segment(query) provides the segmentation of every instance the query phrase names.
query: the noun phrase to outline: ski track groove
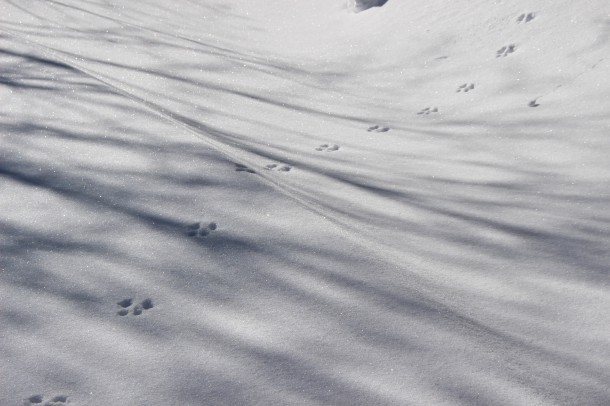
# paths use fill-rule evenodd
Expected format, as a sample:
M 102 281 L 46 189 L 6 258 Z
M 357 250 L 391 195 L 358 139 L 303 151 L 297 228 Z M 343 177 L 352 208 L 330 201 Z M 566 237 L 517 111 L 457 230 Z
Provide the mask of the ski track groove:
M 457 330 L 465 329 L 472 333 L 471 337 L 489 344 L 499 345 L 509 351 L 519 350 L 527 352 L 530 356 L 547 360 L 551 358 L 559 369 L 565 364 L 565 355 L 557 354 L 539 346 L 523 340 L 513 335 L 489 327 L 436 298 L 433 292 L 434 284 L 413 271 L 405 269 L 404 264 L 408 262 L 414 265 L 424 263 L 407 257 L 398 249 L 379 243 L 376 239 L 364 237 L 372 233 L 363 232 L 363 226 L 356 227 L 349 224 L 349 217 L 339 212 L 333 212 L 313 201 L 293 186 L 267 175 L 262 171 L 256 171 L 264 183 L 293 200 L 303 207 L 316 214 L 340 229 L 344 230 L 351 241 L 373 256 L 381 263 L 395 269 L 407 270 L 416 281 L 410 280 L 409 292 L 413 297 L 432 309 L 438 311 L 438 317 L 455 325 Z M 4 28 L 0 28 L 1 32 L 28 46 L 36 48 L 46 55 L 56 59 L 78 72 L 104 85 L 111 91 L 145 107 L 160 118 L 178 125 L 202 141 L 206 145 L 232 161 L 246 163 L 253 167 L 258 167 L 251 160 L 243 156 L 243 152 L 225 142 L 217 140 L 221 136 L 210 134 L 214 129 L 203 130 L 186 121 L 198 121 L 182 117 L 155 103 L 128 91 L 112 83 L 102 75 L 82 66 L 69 57 L 61 56 L 63 52 L 31 40 Z M 583 371 L 588 366 L 573 356 L 569 363 L 583 365 Z M 132 24 L 128 24 L 143 30 L 148 29 Z M 190 41 L 195 40 L 175 36 Z M 364 225 L 371 231 L 370 226 Z M 604 374 L 609 379 L 610 375 Z
M 156 34 L 194 44 L 205 49 L 211 55 L 221 58 L 226 58 L 241 65 L 246 64 L 257 71 L 271 75 L 275 75 L 277 71 L 283 71 L 294 70 L 296 67 L 284 64 L 277 60 L 273 60 L 276 64 L 281 63 L 275 66 L 265 65 L 255 60 L 255 56 L 245 53 L 238 53 L 230 49 L 221 47 L 217 45 L 212 45 L 203 43 L 198 39 L 182 35 L 166 32 L 132 23 L 121 19 L 107 16 L 76 6 L 64 3 L 57 0 L 46 0 L 49 2 L 64 7 L 80 11 L 109 21 L 116 24 L 133 28 L 144 32 Z M 366 120 L 359 119 L 358 117 L 349 117 L 350 120 L 359 121 L 366 124 Z M 301 81 L 290 78 L 288 80 L 298 83 L 302 83 Z M 363 101 L 368 101 L 369 97 L 358 97 Z M 330 90 L 334 93 L 340 94 L 340 92 L 335 90 Z
M 48 2 L 67 8 L 80 11 L 112 22 L 118 24 L 146 32 L 157 34 L 192 43 L 205 48 L 212 55 L 223 58 L 229 58 L 235 61 L 236 57 L 235 57 L 222 52 L 232 52 L 231 50 L 212 45 L 201 43 L 199 40 L 181 35 L 169 33 L 151 28 L 128 22 L 124 20 L 103 15 L 93 11 L 84 9 L 80 7 L 68 4 L 55 0 L 47 0 Z M 266 70 L 259 66 L 260 64 L 256 62 L 248 61 L 251 65 L 257 65 L 257 70 L 267 73 L 272 74 L 272 70 Z M 244 60 L 237 58 L 239 62 L 244 64 Z M 248 57 L 253 57 L 250 55 L 245 55 Z M 279 70 L 283 70 L 281 67 Z

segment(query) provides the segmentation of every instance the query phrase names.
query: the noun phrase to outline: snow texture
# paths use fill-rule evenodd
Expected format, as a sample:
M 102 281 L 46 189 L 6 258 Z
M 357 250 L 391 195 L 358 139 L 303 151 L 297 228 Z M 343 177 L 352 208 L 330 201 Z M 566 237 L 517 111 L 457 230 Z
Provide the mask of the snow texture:
M 226 0 L 220 1 L 0 0 L 0 405 L 149 405 L 609 405 L 610 397 L 610 3 L 606 0 L 468 0 L 392 1 L 356 14 L 342 0 Z

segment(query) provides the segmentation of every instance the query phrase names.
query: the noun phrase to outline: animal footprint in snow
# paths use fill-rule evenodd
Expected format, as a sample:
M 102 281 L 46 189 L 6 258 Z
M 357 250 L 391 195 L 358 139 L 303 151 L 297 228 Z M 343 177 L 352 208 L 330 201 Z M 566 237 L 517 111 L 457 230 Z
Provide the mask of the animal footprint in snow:
M 517 18 L 517 23 L 525 23 L 529 22 L 535 18 L 535 13 L 529 13 L 525 14 L 526 13 L 519 15 Z
M 439 111 L 437 107 L 426 107 L 416 114 L 421 115 L 428 115 L 432 113 L 438 113 Z
M 457 92 L 468 92 L 475 89 L 475 84 L 473 83 L 470 84 L 466 83 L 458 87 Z
M 148 310 L 154 307 L 152 300 L 148 298 L 139 303 L 134 306 L 133 303 L 133 299 L 127 298 L 116 303 L 120 308 L 116 315 L 122 316 L 126 316 L 131 312 L 133 315 L 138 316 L 142 314 L 144 310 Z
M 256 173 L 254 170 L 242 164 L 237 164 L 236 162 L 235 167 L 236 167 L 235 171 L 239 172 Z
M 65 405 L 69 403 L 68 396 L 60 395 L 52 398 L 45 403 L 44 406 L 56 406 Z M 24 405 L 38 405 L 44 403 L 44 395 L 34 395 L 24 400 Z
M 516 48 L 516 45 L 514 44 L 509 44 L 511 45 L 504 46 L 500 48 L 497 52 L 496 56 L 497 58 L 501 57 L 505 57 L 509 54 L 515 52 Z
M 43 401 L 43 395 L 35 395 L 31 396 L 23 402 L 24 405 L 37 404 L 41 404 Z
M 317 151 L 320 151 L 331 152 L 339 150 L 340 147 L 338 145 L 334 144 L 323 144 L 318 147 L 314 149 Z
M 207 226 L 203 226 L 201 222 L 197 222 L 187 226 L 187 235 L 190 237 L 196 237 L 203 238 L 208 236 L 213 231 L 217 230 L 217 224 L 214 222 L 209 223 Z
M 390 128 L 388 127 L 376 125 L 373 125 L 366 130 L 369 132 L 386 132 L 390 130 Z
M 265 166 L 265 169 L 273 171 L 284 172 L 289 172 L 292 168 L 291 166 L 284 164 L 269 164 Z

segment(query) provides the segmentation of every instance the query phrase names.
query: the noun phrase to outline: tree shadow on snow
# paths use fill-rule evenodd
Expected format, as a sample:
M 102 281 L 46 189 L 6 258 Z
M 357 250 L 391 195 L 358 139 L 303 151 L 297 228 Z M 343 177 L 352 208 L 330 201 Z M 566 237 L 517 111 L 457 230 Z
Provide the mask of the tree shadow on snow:
M 464 177 L 404 171 L 391 176 L 409 176 L 408 187 L 379 178 L 377 163 L 359 163 L 360 167 L 329 170 L 321 163 L 294 161 L 300 169 L 351 192 L 339 195 L 288 179 L 284 189 L 362 238 L 363 252 L 315 243 L 320 235 L 297 241 L 282 238 L 281 226 L 261 222 L 259 235 L 221 228 L 203 239 L 189 238 L 185 226 L 200 219 L 191 207 L 213 205 L 226 191 L 260 198 L 272 190 L 268 183 L 245 182 L 233 171 L 233 162 L 197 139 L 180 136 L 187 130 L 260 160 L 285 161 L 287 150 L 263 145 L 249 135 L 208 123 L 206 116 L 240 117 L 240 110 L 227 111 L 215 105 L 227 97 L 274 109 L 363 126 L 368 120 L 354 113 L 335 112 L 276 95 L 225 86 L 199 74 L 203 66 L 211 74 L 246 63 L 254 71 L 320 92 L 334 75 L 326 71 L 314 80 L 296 66 L 155 28 L 119 28 L 122 21 L 103 10 L 54 2 L 53 13 L 92 13 L 100 19 L 91 30 L 56 29 L 54 42 L 94 36 L 101 47 L 124 44 L 157 53 L 186 52 L 209 62 L 185 66 L 171 60 L 139 67 L 134 61 L 109 61 L 100 56 L 61 52 L 62 58 L 80 60 L 83 66 L 149 78 L 152 83 L 205 94 L 197 110 L 181 111 L 181 94 L 121 81 L 119 74 L 112 83 L 128 85 L 134 94 L 130 98 L 83 71 L 34 48 L 22 51 L 8 35 L 0 36 L 1 86 L 14 94 L 0 110 L 0 181 L 4 202 L 0 228 L 1 320 L 14 334 L 1 342 L 3 354 L 12 354 L 16 372 L 45 376 L 49 371 L 32 372 L 18 345 L 20 336 L 34 336 L 30 349 L 60 372 L 52 378 L 60 386 L 70 382 L 75 393 L 89 393 L 89 376 L 101 376 L 109 383 L 117 372 L 104 358 L 129 359 L 131 349 L 120 342 L 127 336 L 151 345 L 140 349 L 142 358 L 158 356 L 158 348 L 185 348 L 179 371 L 173 363 L 163 380 L 180 403 L 406 404 L 423 388 L 433 387 L 436 398 L 452 403 L 487 404 L 504 401 L 495 389 L 515 384 L 522 388 L 552 388 L 558 402 L 575 397 L 584 387 L 594 399 L 607 399 L 607 364 L 582 354 L 567 355 L 558 344 L 533 342 L 516 334 L 518 324 L 539 323 L 541 316 L 527 310 L 528 303 L 501 302 L 476 286 L 448 292 L 499 306 L 488 313 L 505 319 L 505 324 L 480 321 L 433 294 L 442 284 L 435 271 L 448 268 L 456 273 L 498 274 L 514 272 L 518 280 L 534 265 L 539 277 L 594 285 L 607 280 L 608 195 L 583 195 L 545 167 L 530 165 L 518 170 L 506 160 L 493 165 L 486 160 L 412 154 L 410 160 L 463 170 Z M 116 316 L 110 297 L 151 289 L 166 302 L 151 309 L 165 315 L 148 324 Z M 28 11 L 41 25 L 2 24 L 21 35 L 47 35 L 45 14 Z M 74 334 L 62 348 L 61 322 L 90 326 L 96 337 Z M 422 136 L 452 136 L 452 129 L 486 123 L 450 122 L 445 129 L 409 129 Z M 466 176 L 477 168 L 515 175 L 503 181 L 474 180 Z M 380 249 L 386 246 L 425 263 L 396 263 Z M 172 11 L 171 7 L 159 6 L 141 20 Z M 245 214 L 251 209 L 248 202 L 236 200 L 232 204 Z M 225 18 L 231 11 L 218 5 L 210 13 Z M 65 361 L 53 361 L 52 349 L 61 349 Z M 263 127 L 269 124 L 243 116 L 242 121 Z M 557 265 L 569 271 L 567 277 L 553 273 Z M 544 126 L 545 122 L 520 122 L 511 125 Z M 228 176 L 208 168 L 226 165 Z M 139 371 L 144 378 L 159 379 L 152 371 Z M 170 308 L 171 300 L 182 303 L 184 309 Z M 385 210 L 383 203 L 391 202 L 392 211 Z M 103 346 L 114 342 L 113 353 Z

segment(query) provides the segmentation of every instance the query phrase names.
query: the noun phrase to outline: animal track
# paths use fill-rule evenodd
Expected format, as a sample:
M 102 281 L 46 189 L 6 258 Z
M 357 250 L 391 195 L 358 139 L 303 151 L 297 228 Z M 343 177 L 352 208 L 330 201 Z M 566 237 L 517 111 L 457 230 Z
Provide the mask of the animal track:
M 339 150 L 340 147 L 338 145 L 334 144 L 323 144 L 318 147 L 314 149 L 317 151 L 320 151 L 331 152 Z
M 215 222 L 211 222 L 206 226 L 202 226 L 202 222 L 197 222 L 187 226 L 187 235 L 190 237 L 196 237 L 203 238 L 208 236 L 213 231 L 217 230 L 217 225 Z
M 416 114 L 421 115 L 428 115 L 432 113 L 438 113 L 439 111 L 437 107 L 432 107 L 434 108 L 428 107 L 426 107 Z
M 31 404 L 39 404 L 43 402 L 43 396 L 41 395 L 33 395 L 24 401 L 24 405 Z
M 466 83 L 458 87 L 457 92 L 468 92 L 475 89 L 475 84 L 473 83 L 470 84 Z
M 502 57 L 506 57 L 509 54 L 515 52 L 516 48 L 516 45 L 514 44 L 510 44 L 502 47 L 497 51 L 496 58 Z
M 366 130 L 369 132 L 386 132 L 390 130 L 390 128 L 388 127 L 376 125 L 373 125 Z
M 284 164 L 269 164 L 265 166 L 265 169 L 274 171 L 285 172 L 289 172 L 292 168 L 291 166 Z
M 528 105 L 530 107 L 538 107 L 539 105 L 536 100 L 535 98 L 534 100 L 530 101 Z
M 144 310 L 148 310 L 154 307 L 152 299 L 148 298 L 137 304 L 133 307 L 133 299 L 127 298 L 116 303 L 121 309 L 117 313 L 117 315 L 122 316 L 127 316 L 131 310 L 133 315 L 138 316 L 142 314 Z
M 242 164 L 240 164 L 236 163 L 235 166 L 236 167 L 235 171 L 242 172 L 252 173 L 256 173 L 254 170 Z
M 529 22 L 535 18 L 536 17 L 535 13 L 529 13 L 525 14 L 526 13 L 519 15 L 517 18 L 517 23 L 525 23 Z
M 59 406 L 68 404 L 69 401 L 68 396 L 58 395 L 45 402 L 43 406 Z M 23 401 L 24 406 L 42 404 L 44 401 L 44 395 L 33 395 Z

